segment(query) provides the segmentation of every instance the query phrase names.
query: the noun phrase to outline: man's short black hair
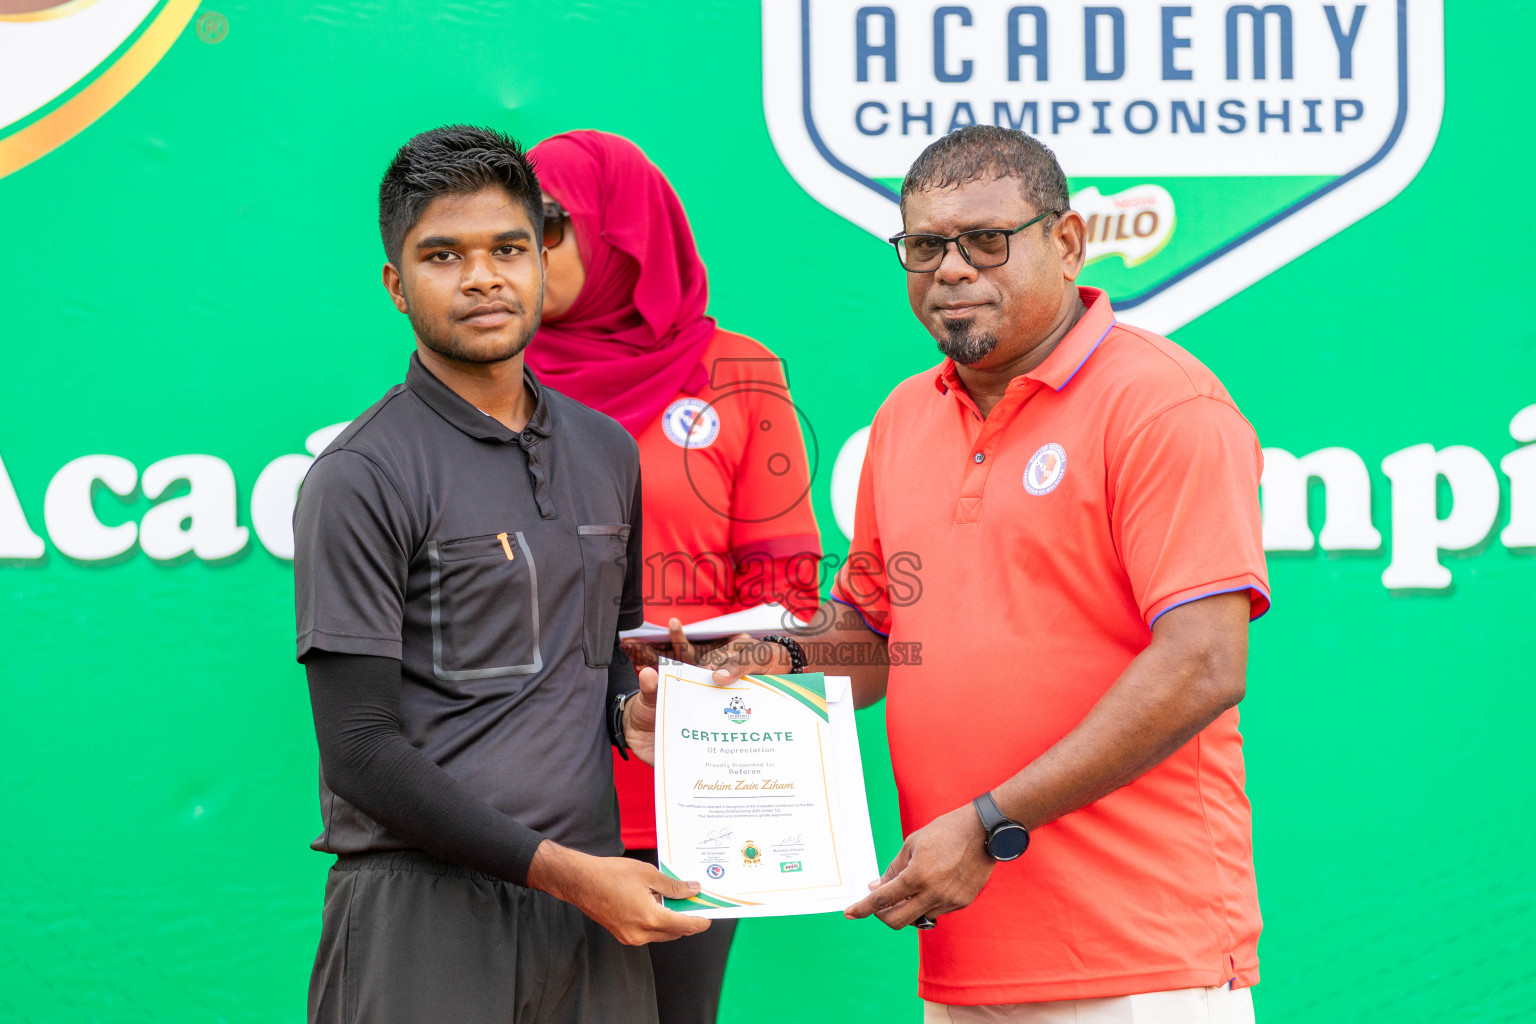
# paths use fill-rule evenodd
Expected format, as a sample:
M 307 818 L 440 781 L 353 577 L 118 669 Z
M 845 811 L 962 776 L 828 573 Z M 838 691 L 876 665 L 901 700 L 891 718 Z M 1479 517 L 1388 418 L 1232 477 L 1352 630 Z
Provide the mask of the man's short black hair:
M 1064 212 L 1070 208 L 1070 195 L 1066 178 L 1054 153 L 1031 135 L 1019 130 L 989 125 L 975 125 L 958 129 L 933 142 L 918 156 L 904 179 L 900 195 L 903 207 L 906 199 L 911 193 L 954 187 L 974 181 L 1013 178 L 1019 181 L 1023 196 L 1038 213 Z M 1054 217 L 1046 221 L 1047 230 L 1054 222 Z
M 458 124 L 435 128 L 412 137 L 396 154 L 382 178 L 379 194 L 379 225 L 387 259 L 398 268 L 404 239 L 431 201 L 446 196 L 470 194 L 496 186 L 525 207 L 532 223 L 535 242 L 542 238 L 543 216 L 542 193 L 530 160 L 515 140 L 493 129 Z

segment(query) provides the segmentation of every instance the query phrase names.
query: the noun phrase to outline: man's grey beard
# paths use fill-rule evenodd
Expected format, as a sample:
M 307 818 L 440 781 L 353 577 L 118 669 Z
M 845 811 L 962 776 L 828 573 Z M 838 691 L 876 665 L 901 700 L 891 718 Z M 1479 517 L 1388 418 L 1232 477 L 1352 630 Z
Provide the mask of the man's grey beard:
M 993 351 L 999 342 L 995 335 L 973 334 L 969 320 L 963 320 L 946 323 L 946 336 L 936 340 L 940 350 L 957 364 L 968 366 L 978 363 Z
M 419 320 L 413 310 L 408 313 L 415 336 L 431 350 L 447 358 L 466 363 L 481 364 L 499 363 L 514 358 L 525 349 L 538 329 L 541 311 L 540 307 L 524 332 L 503 349 L 491 350 L 470 349 L 465 347 L 452 335 L 440 336 L 434 332 L 431 324 L 423 319 Z

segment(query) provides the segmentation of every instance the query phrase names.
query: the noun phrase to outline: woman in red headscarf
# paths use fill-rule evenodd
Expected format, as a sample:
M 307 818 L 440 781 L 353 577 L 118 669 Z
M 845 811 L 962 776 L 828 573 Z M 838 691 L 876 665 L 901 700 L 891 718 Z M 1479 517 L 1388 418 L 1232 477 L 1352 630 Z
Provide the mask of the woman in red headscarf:
M 605 132 L 575 131 L 549 138 L 530 151 L 545 197 L 549 261 L 542 326 L 527 349 L 527 361 L 545 384 L 613 417 L 635 436 L 641 453 L 646 620 L 678 626 L 776 601 L 806 617 L 817 607 L 820 540 L 809 497 L 811 469 L 784 367 L 768 348 L 750 338 L 723 330 L 707 315 L 708 281 L 679 198 L 659 169 L 630 141 Z M 652 947 L 661 1024 L 714 1021 L 734 920 L 716 920 L 708 932 Z M 614 759 L 624 844 L 631 854 L 655 863 L 656 841 L 652 771 L 645 764 Z

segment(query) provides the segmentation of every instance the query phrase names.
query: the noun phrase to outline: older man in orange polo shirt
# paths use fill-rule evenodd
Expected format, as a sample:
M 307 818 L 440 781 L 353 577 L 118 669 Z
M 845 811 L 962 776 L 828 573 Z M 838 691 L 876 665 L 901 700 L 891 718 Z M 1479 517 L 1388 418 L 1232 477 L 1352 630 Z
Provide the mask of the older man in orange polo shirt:
M 978 125 L 943 137 L 918 157 L 901 188 L 905 231 L 893 240 L 907 276 L 910 305 L 947 358 L 898 386 L 875 416 L 859 489 L 853 550 L 821 615 L 831 628 L 782 641 L 781 671 L 810 654 L 809 668 L 852 675 L 860 707 L 886 697 L 888 734 L 907 842 L 868 897 L 847 911 L 921 932 L 919 989 L 928 1021 L 1131 1022 L 1157 1024 L 1251 1022 L 1260 928 L 1237 706 L 1245 691 L 1248 622 L 1269 607 L 1257 496 L 1262 454 L 1254 432 L 1211 371 L 1171 341 L 1118 321 L 1104 292 L 1075 286 L 1085 258 L 1085 222 L 1070 209 L 1066 179 L 1050 151 L 1023 132 Z M 839 642 L 921 644 L 921 658 L 893 665 L 828 663 Z M 732 678 L 749 656 L 728 651 L 716 681 Z

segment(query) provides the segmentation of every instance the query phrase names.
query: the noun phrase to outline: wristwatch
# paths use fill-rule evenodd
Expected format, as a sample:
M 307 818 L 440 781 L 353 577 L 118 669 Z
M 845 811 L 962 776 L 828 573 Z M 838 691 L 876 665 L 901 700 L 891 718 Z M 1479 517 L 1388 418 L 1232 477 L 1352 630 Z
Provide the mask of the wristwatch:
M 629 692 L 615 695 L 610 702 L 607 719 L 608 730 L 611 742 L 623 760 L 629 760 L 629 748 L 625 734 L 623 716 L 626 702 L 640 693 L 638 689 Z
M 996 861 L 1011 861 L 1021 856 L 1029 846 L 1029 832 L 1024 826 L 1005 817 L 989 791 L 974 799 L 973 804 L 985 832 L 985 845 L 987 853 Z

